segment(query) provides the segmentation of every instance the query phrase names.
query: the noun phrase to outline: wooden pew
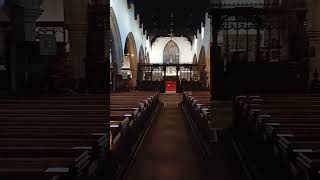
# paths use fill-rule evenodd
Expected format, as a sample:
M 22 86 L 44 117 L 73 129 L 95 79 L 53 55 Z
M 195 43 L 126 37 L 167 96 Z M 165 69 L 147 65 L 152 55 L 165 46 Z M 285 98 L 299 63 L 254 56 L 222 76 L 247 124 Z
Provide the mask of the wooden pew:
M 121 172 L 128 162 L 132 152 L 138 142 L 139 137 L 141 137 L 144 130 L 149 121 L 151 115 L 155 110 L 156 106 L 158 103 L 158 92 L 123 92 L 119 93 L 115 93 L 111 94 L 110 101 L 110 142 L 111 146 L 110 148 L 112 155 L 114 161 L 116 165 L 119 172 Z
M 42 179 L 63 178 L 70 179 L 80 176 L 87 176 L 90 168 L 98 158 L 99 154 L 105 150 L 108 139 L 105 132 L 107 126 L 106 122 L 106 118 L 105 100 L 98 100 L 101 96 L 96 96 L 97 100 L 90 96 L 83 97 L 79 96 L 74 98 L 58 97 L 24 98 L 1 98 L 0 103 L 1 110 L 0 119 L 0 177 L 4 179 Z
M 246 141 L 261 152 L 267 154 L 271 151 L 273 158 L 290 174 L 289 177 L 293 178 L 313 180 L 319 179 L 320 166 L 319 165 L 319 157 L 317 153 L 320 149 L 320 100 L 318 96 L 314 97 L 309 95 L 281 96 L 240 96 L 235 99 L 235 115 L 236 127 L 241 133 L 242 139 Z
M 183 103 L 185 107 L 191 116 L 191 118 L 196 126 L 202 137 L 208 144 L 210 144 L 215 141 L 215 135 L 211 122 L 211 117 L 210 112 L 211 108 L 210 97 L 210 92 L 205 91 L 203 92 L 184 92 L 183 95 Z

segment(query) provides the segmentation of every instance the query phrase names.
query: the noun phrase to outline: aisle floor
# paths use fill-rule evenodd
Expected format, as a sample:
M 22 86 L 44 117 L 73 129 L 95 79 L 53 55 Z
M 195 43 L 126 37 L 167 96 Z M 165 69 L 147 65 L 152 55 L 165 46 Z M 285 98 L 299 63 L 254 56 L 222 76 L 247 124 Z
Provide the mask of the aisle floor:
M 160 100 L 166 104 L 160 108 L 159 116 L 153 122 L 144 140 L 133 164 L 129 170 L 126 180 L 212 180 L 246 180 L 247 178 L 242 168 L 242 164 L 238 158 L 230 137 L 230 133 L 226 130 L 221 131 L 220 136 L 220 143 L 214 144 L 212 160 L 209 162 L 202 160 L 201 153 L 197 142 L 194 137 L 183 112 L 182 108 L 177 106 L 177 102 L 181 102 L 181 96 L 172 94 L 173 95 L 164 95 L 160 96 Z M 232 111 L 228 112 L 225 112 L 225 108 L 220 112 L 221 108 L 217 108 L 217 118 L 223 121 L 231 121 L 231 116 L 221 115 L 222 114 L 226 114 L 231 115 Z
M 196 146 L 196 143 L 192 136 L 184 117 L 182 110 L 174 104 L 169 104 L 167 103 L 165 107 L 161 107 L 158 118 L 154 122 L 147 135 L 138 154 L 135 162 L 130 170 L 127 180 L 179 180 L 204 180 L 208 178 L 206 169 Z

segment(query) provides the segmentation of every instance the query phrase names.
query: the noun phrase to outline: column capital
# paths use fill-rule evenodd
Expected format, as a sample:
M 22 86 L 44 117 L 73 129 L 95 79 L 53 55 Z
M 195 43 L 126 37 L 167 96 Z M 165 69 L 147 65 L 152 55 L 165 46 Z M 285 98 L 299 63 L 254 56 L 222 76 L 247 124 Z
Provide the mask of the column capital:
M 24 21 L 26 22 L 35 23 L 38 18 L 42 15 L 43 12 L 43 8 L 42 10 L 39 6 L 39 8 L 25 8 L 24 11 Z

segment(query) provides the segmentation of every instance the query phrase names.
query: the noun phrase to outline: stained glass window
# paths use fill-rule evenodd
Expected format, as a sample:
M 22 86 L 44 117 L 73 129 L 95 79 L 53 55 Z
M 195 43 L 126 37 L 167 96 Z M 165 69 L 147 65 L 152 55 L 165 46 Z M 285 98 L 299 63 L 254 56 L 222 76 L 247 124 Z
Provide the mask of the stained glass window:
M 179 49 L 177 45 L 174 41 L 170 40 L 166 45 L 164 49 L 163 56 L 163 63 L 166 64 L 178 64 L 179 62 Z

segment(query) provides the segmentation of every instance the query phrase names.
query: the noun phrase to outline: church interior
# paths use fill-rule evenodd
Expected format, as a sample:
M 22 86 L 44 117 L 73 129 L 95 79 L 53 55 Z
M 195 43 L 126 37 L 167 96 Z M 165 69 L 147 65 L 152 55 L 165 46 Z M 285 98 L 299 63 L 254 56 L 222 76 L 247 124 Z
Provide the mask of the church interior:
M 320 180 L 320 174 L 320 4 L 318 0 L 116 0 L 0 0 L 0 179 L 9 180 L 31 179 L 36 180 L 209 180 Z

